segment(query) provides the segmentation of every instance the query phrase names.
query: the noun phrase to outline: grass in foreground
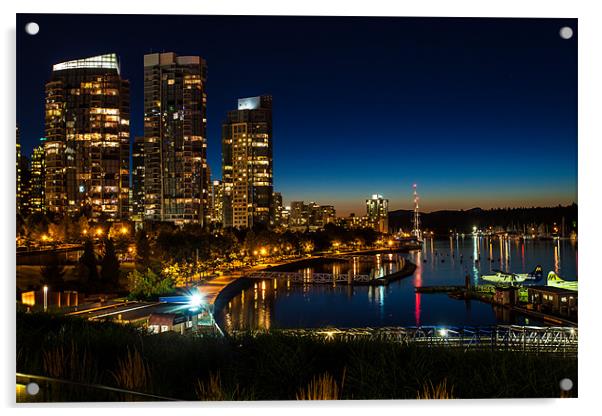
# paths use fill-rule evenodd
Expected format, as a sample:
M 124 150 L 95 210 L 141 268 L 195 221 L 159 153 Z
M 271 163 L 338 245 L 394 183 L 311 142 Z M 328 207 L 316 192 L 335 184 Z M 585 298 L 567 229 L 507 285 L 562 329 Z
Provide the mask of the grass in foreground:
M 571 396 L 577 397 L 577 359 L 543 355 L 526 355 L 518 353 L 475 351 L 465 352 L 442 348 L 421 348 L 373 340 L 342 341 L 277 334 L 228 338 L 183 336 L 176 334 L 149 335 L 133 327 L 105 322 L 91 322 L 80 319 L 37 314 L 17 313 L 17 372 L 121 388 L 183 400 L 410 399 L 560 397 L 559 380 L 569 378 L 576 382 Z M 75 395 L 68 389 L 55 389 L 52 399 L 56 401 L 134 400 L 130 397 L 115 395 L 100 396 L 97 391 L 81 389 Z

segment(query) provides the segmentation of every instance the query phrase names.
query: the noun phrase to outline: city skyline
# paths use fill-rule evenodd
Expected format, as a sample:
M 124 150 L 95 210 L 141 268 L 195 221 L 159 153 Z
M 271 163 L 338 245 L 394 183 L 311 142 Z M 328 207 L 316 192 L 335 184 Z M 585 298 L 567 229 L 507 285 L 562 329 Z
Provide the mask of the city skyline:
M 149 47 L 202 56 L 208 62 L 207 106 L 208 160 L 214 179 L 218 179 L 221 165 L 221 124 L 236 98 L 269 94 L 274 95 L 274 189 L 282 193 L 286 206 L 296 199 L 334 205 L 340 214 L 364 213 L 364 199 L 377 192 L 390 200 L 390 210 L 411 209 L 411 183 L 419 183 L 424 211 L 512 206 L 552 206 L 577 202 L 576 145 L 576 39 L 562 40 L 557 30 L 566 23 L 576 28 L 576 19 L 523 20 L 363 18 L 316 18 L 224 17 L 186 16 L 202 25 L 190 25 L 199 33 L 212 33 L 212 41 L 205 44 L 186 40 L 192 29 L 172 29 L 170 33 L 157 33 L 142 42 L 126 37 L 118 43 L 119 35 L 152 20 L 153 16 L 127 16 L 128 26 L 104 34 L 104 42 L 93 36 L 94 27 L 109 18 L 118 21 L 124 16 L 85 16 L 69 23 L 81 29 L 82 36 L 69 41 L 70 48 L 63 48 L 60 39 L 67 34 L 60 23 L 70 18 L 62 15 L 35 15 L 42 28 L 53 32 L 53 39 L 21 35 L 18 59 L 18 120 L 24 152 L 28 156 L 44 133 L 39 98 L 54 63 L 115 51 L 120 56 L 123 76 L 131 82 L 131 139 L 142 134 L 142 57 Z M 241 50 L 234 59 L 219 48 L 246 30 L 259 36 L 278 31 L 280 38 L 267 37 L 252 51 Z M 313 31 L 302 41 L 295 33 L 302 27 L 311 27 Z M 30 20 L 34 15 L 17 15 L 18 25 Z M 248 63 L 240 70 L 239 61 Z M 434 36 L 446 32 L 447 38 Z M 230 25 L 217 24 L 225 19 Z

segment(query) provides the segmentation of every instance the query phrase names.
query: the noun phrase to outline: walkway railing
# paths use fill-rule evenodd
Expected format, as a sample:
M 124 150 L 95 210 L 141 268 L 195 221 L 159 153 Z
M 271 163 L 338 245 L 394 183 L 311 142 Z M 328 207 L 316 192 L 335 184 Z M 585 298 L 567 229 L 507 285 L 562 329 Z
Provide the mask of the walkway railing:
M 299 272 L 289 272 L 267 271 L 259 271 L 246 274 L 242 277 L 253 279 L 273 279 L 288 280 L 292 283 L 305 283 L 322 284 L 347 283 L 351 280 L 352 283 L 368 283 L 373 278 L 369 275 L 365 274 L 357 274 L 350 277 L 348 274 L 344 274 L 314 273 L 306 274 Z
M 270 332 L 290 335 L 323 337 L 329 340 L 355 340 L 364 339 L 377 340 L 430 347 L 445 347 L 460 348 L 465 351 L 472 350 L 515 351 L 530 353 L 554 353 L 569 356 L 576 356 L 578 351 L 578 329 L 573 327 L 544 327 L 505 325 L 484 327 L 394 327 L 372 328 L 349 328 L 345 329 L 333 328 L 305 329 L 277 329 Z M 247 333 L 255 335 L 266 331 L 239 331 L 232 335 L 241 335 Z
M 48 402 L 71 402 L 94 401 L 116 401 L 120 402 L 129 401 L 172 401 L 177 399 L 168 398 L 156 395 L 138 392 L 107 386 L 77 382 L 35 375 L 16 373 L 16 403 L 23 403 Z M 35 395 L 27 392 L 27 386 L 31 383 L 36 383 L 38 390 Z

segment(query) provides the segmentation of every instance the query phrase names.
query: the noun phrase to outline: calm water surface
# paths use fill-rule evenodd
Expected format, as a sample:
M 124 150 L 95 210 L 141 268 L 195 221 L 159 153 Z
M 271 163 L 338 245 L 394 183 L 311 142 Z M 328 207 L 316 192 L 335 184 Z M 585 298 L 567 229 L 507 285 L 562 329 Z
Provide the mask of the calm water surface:
M 417 326 L 421 325 L 468 326 L 500 323 L 539 324 L 500 308 L 481 302 L 450 299 L 446 294 L 417 294 L 413 287 L 432 285 L 463 285 L 467 273 L 475 284 L 479 283 L 479 274 L 499 269 L 517 273 L 531 272 L 538 264 L 543 265 L 544 275 L 552 270 L 567 280 L 575 280 L 577 276 L 577 243 L 568 240 L 552 241 L 512 240 L 466 237 L 441 240 L 427 238 L 421 250 L 405 254 L 381 255 L 344 262 L 329 262 L 303 268 L 292 266 L 289 271 L 340 273 L 372 274 L 377 277 L 394 272 L 400 264 L 398 256 L 407 258 L 418 266 L 413 275 L 385 286 L 372 286 L 288 285 L 283 281 L 258 281 L 232 299 L 216 316 L 219 326 L 226 330 L 313 327 Z

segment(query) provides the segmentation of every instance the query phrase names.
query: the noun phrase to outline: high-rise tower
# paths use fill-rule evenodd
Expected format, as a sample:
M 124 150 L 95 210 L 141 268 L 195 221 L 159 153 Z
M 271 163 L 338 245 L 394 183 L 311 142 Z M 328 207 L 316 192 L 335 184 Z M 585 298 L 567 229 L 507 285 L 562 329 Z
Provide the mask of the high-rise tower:
M 131 219 L 140 223 L 144 218 L 144 183 L 145 169 L 144 146 L 144 136 L 138 136 L 134 138 L 132 153 L 132 164 L 131 168 L 132 174 L 132 195 L 130 203 L 131 203 Z
M 207 142 L 206 135 L 206 87 L 207 67 L 205 60 L 198 56 L 177 56 L 174 52 L 149 54 L 144 57 L 144 219 L 163 221 L 170 221 L 178 224 L 191 223 L 210 224 L 210 214 L 208 197 L 209 177 L 206 153 Z
M 44 146 L 45 142 L 45 138 L 40 138 L 40 144 L 34 148 L 31 158 L 30 167 L 30 212 L 45 213 L 45 151 Z
M 371 198 L 366 200 L 367 217 L 369 222 L 373 228 L 379 232 L 384 233 L 388 233 L 388 199 L 384 199 L 382 195 L 374 194 Z
M 45 184 L 45 201 L 47 210 L 62 214 L 74 213 L 84 209 L 93 217 L 104 217 L 110 220 L 127 218 L 129 211 L 129 81 L 121 79 L 119 61 L 114 53 L 64 62 L 54 65 L 50 81 L 46 85 L 46 103 L 45 126 L 46 133 L 45 154 L 46 171 Z
M 271 217 L 273 186 L 272 144 L 272 96 L 265 95 L 254 97 L 238 99 L 238 109 L 229 112 L 222 128 L 222 173 L 224 200 L 224 227 L 232 226 L 239 228 L 252 227 L 257 224 L 269 225 Z

